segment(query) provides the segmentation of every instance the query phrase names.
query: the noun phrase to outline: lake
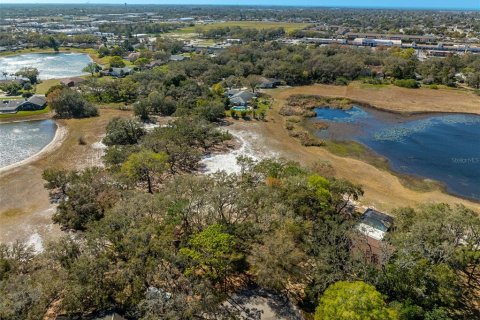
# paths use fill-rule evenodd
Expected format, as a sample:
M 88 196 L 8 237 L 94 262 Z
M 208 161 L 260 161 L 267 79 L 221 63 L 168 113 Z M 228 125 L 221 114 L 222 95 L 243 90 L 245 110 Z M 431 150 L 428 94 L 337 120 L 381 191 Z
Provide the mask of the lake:
M 48 79 L 65 78 L 84 75 L 87 74 L 81 70 L 93 60 L 86 54 L 76 53 L 32 53 L 30 54 L 22 54 L 0 58 L 0 79 L 4 78 L 2 72 L 8 72 L 8 74 L 13 74 L 23 67 L 33 67 L 39 69 L 39 78 L 44 80 Z
M 348 110 L 324 107 L 315 109 L 317 117 L 312 120 L 325 122 L 330 126 L 326 129 L 317 130 L 316 134 L 322 138 L 337 141 L 356 141 L 368 147 L 380 155 L 388 159 L 392 170 L 402 173 L 428 178 L 439 181 L 445 185 L 449 193 L 476 200 L 480 200 L 480 116 L 463 114 L 428 114 L 407 116 L 355 106 Z
M 54 120 L 47 120 L 29 121 L 6 123 L 0 123 L 0 168 L 22 161 L 39 152 L 52 141 L 55 136 L 57 126 Z

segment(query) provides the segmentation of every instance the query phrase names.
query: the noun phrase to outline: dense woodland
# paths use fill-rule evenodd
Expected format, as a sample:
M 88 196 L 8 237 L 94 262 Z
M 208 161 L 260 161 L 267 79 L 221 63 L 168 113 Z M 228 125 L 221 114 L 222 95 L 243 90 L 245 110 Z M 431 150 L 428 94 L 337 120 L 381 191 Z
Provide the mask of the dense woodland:
M 317 48 L 255 43 L 228 49 L 216 57 L 200 54 L 181 62 L 172 62 L 118 79 L 93 76 L 77 90 L 57 86 L 50 88 L 47 99 L 59 118 L 96 116 L 95 104 L 114 102 L 134 103 L 137 118 L 147 120 L 150 116 L 175 115 L 170 124 L 147 132 L 137 119 L 115 119 L 106 127 L 104 166 L 75 171 L 53 168 L 44 171 L 45 186 L 58 206 L 52 220 L 67 232 L 64 237 L 47 245 L 43 253 L 36 253 L 22 243 L 0 245 L 0 319 L 40 319 L 46 312 L 85 318 L 114 310 L 130 319 L 232 319 L 248 311 L 235 304 L 232 295 L 242 289 L 259 287 L 289 298 L 307 318 L 334 319 L 341 312 L 353 312 L 363 319 L 447 320 L 452 319 L 472 319 L 480 315 L 478 310 L 480 218 L 478 213 L 459 205 L 435 204 L 394 210 L 395 224 L 383 244 L 383 253 L 374 264 L 358 247 L 367 240 L 355 229 L 359 216 L 348 200 L 360 200 L 364 192 L 361 186 L 336 178 L 324 163 L 308 168 L 280 159 L 257 161 L 239 157 L 240 174 L 202 174 L 200 161 L 207 153 L 225 148 L 232 137 L 218 125 L 229 106 L 224 94 L 225 88 L 246 85 L 255 88 L 259 75 L 278 78 L 291 85 L 319 82 L 338 83 L 362 77 L 373 79 L 378 66 L 393 79 L 409 79 L 416 70 L 435 83 L 447 83 L 457 70 L 478 68 L 478 60 L 469 55 L 423 62 L 416 61 L 408 51 L 389 50 L 375 52 L 337 47 Z M 159 41 L 159 51 L 169 56 L 176 43 Z M 339 307 L 336 299 L 346 299 L 350 302 Z
M 348 204 L 347 199 L 358 200 L 363 194 L 362 187 L 331 176 L 323 165 L 305 169 L 296 163 L 275 159 L 256 162 L 247 158 L 238 159 L 242 169 L 240 174 L 198 175 L 199 159 L 212 148 L 217 147 L 231 137 L 207 121 L 190 116 L 179 118 L 166 127 L 157 128 L 147 133 L 134 119 L 114 119 L 108 126 L 104 143 L 109 146 L 104 158 L 105 168 L 89 168 L 82 171 L 48 170 L 44 172 L 45 185 L 59 204 L 53 220 L 69 233 L 59 240 L 48 244 L 42 254 L 34 254 L 31 249 L 20 243 L 0 246 L 0 319 L 40 319 L 47 311 L 66 315 L 87 317 L 96 313 L 114 310 L 132 319 L 233 319 L 243 310 L 231 304 L 232 293 L 242 288 L 257 286 L 288 296 L 307 314 L 315 315 L 315 319 L 325 319 L 353 309 L 363 319 L 472 319 L 478 316 L 478 305 L 474 305 L 479 290 L 478 249 L 480 219 L 477 213 L 460 206 L 441 204 L 395 210 L 395 227 L 384 243 L 384 251 L 377 264 L 372 264 L 355 245 L 364 240 L 354 227 L 358 217 Z M 348 299 L 349 303 L 339 307 L 335 299 Z
M 96 63 L 86 67 L 92 75 L 76 89 L 54 86 L 47 93 L 48 104 L 59 118 L 96 117 L 98 113 L 97 105 L 114 103 L 134 107 L 135 118 L 114 118 L 107 126 L 103 143 L 107 146 L 102 167 L 92 167 L 79 171 L 51 167 L 42 173 L 52 201 L 58 205 L 52 220 L 66 232 L 62 238 L 47 244 L 41 254 L 22 243 L 0 244 L 0 320 L 42 319 L 45 314 L 63 315 L 71 319 L 88 319 L 114 310 L 129 319 L 234 319 L 253 311 L 243 309 L 233 301 L 233 294 L 244 289 L 261 288 L 285 297 L 294 303 L 307 319 L 338 319 L 339 314 L 356 314 L 356 319 L 427 320 L 464 320 L 480 318 L 479 296 L 480 288 L 480 215 L 464 206 L 451 204 L 430 204 L 412 208 L 399 208 L 394 211 L 395 221 L 383 244 L 382 254 L 375 263 L 359 249 L 367 240 L 356 228 L 360 216 L 350 202 L 362 200 L 363 187 L 334 176 L 328 166 L 321 162 L 308 168 L 283 159 L 254 160 L 243 157 L 236 159 L 242 168 L 238 174 L 217 173 L 208 175 L 202 173 L 201 159 L 212 152 L 228 149 L 232 136 L 221 126 L 230 104 L 225 92 L 228 88 L 249 87 L 253 92 L 263 77 L 276 78 L 288 86 L 321 83 L 344 85 L 356 79 L 372 85 L 391 84 L 408 87 L 444 85 L 453 86 L 465 85 L 477 90 L 480 85 L 480 57 L 469 54 L 419 61 L 411 50 L 381 48 L 377 50 L 332 46 L 283 45 L 273 40 L 284 34 L 284 29 L 256 30 L 237 28 L 220 28 L 202 32 L 212 38 L 239 37 L 245 41 L 212 56 L 204 52 L 191 54 L 187 60 L 167 62 L 170 56 L 181 52 L 183 43 L 159 37 L 152 51 L 140 48 L 134 74 L 119 78 L 99 75 Z M 372 23 L 382 30 L 393 30 L 420 17 L 432 24 L 441 21 L 462 21 L 477 25 L 476 13 L 448 14 L 416 12 L 401 19 L 389 11 L 342 10 L 342 20 L 361 29 Z M 336 10 L 236 10 L 205 7 L 189 8 L 177 6 L 161 12 L 166 17 L 182 17 L 193 11 L 213 17 L 250 18 L 274 17 L 288 20 L 321 18 L 333 23 L 339 18 Z M 98 54 L 109 59 L 105 70 L 126 65 L 122 57 L 130 52 L 135 40 L 129 39 L 121 46 L 101 47 Z M 63 14 L 120 13 L 123 9 L 112 6 L 75 6 L 62 7 Z M 28 15 L 34 10 L 56 13 L 54 6 L 22 7 L 5 7 L 3 14 Z M 62 41 L 61 36 L 38 37 L 34 34 L 24 34 L 26 40 L 54 48 Z M 167 125 L 147 131 L 140 121 L 149 121 L 152 116 L 174 116 Z M 121 27 L 117 33 L 128 34 L 147 30 Z M 147 25 L 154 32 L 169 31 L 166 25 Z M 24 69 L 21 75 L 31 77 L 38 76 L 38 71 Z M 147 63 L 161 59 L 161 66 L 147 69 Z M 115 31 L 115 26 L 106 24 L 103 31 Z M 14 39 L 3 33 L 0 42 Z M 142 10 L 146 8 L 133 6 L 129 10 Z

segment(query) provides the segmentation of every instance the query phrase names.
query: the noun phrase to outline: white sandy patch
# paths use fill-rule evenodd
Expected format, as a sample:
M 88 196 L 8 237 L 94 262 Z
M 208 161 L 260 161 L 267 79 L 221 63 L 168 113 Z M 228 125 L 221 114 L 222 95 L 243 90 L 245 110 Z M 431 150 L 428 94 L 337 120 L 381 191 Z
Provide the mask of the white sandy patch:
M 156 128 L 161 127 L 161 125 L 157 123 L 143 123 L 143 128 L 147 131 L 151 131 Z
M 53 224 L 51 218 L 56 209 L 56 205 L 51 205 L 50 207 L 44 210 L 34 212 L 26 217 L 22 218 L 22 224 L 15 223 L 15 224 L 7 226 L 4 231 L 0 234 L 0 243 L 12 244 L 17 241 L 18 241 L 32 247 L 36 254 L 43 252 L 45 242 L 55 239 L 63 233 L 58 226 Z
M 229 129 L 228 132 L 234 136 L 241 144 L 240 148 L 231 151 L 227 153 L 215 154 L 205 157 L 200 163 L 205 166 L 203 172 L 207 174 L 222 171 L 230 174 L 233 173 L 239 173 L 241 169 L 237 162 L 237 157 L 242 156 L 251 157 L 254 161 L 277 156 L 276 152 L 267 149 L 263 143 L 263 138 L 258 134 L 254 132 L 245 130 L 239 130 Z
M 30 237 L 26 242 L 27 245 L 33 247 L 33 248 L 36 253 L 40 253 L 43 252 L 44 249 L 43 244 L 43 240 L 41 236 L 37 233 L 33 233 Z

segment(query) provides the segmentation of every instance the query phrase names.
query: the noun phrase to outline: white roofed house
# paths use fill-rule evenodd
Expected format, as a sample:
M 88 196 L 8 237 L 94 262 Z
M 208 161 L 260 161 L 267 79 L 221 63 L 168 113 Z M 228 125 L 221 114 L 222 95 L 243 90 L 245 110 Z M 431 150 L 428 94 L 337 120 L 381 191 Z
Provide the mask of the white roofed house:
M 385 253 L 392 251 L 392 248 L 383 241 L 387 233 L 393 227 L 394 219 L 390 216 L 374 209 L 369 208 L 362 215 L 356 227 L 358 234 L 353 241 L 354 251 L 362 253 L 369 262 L 376 264 L 381 264 L 382 258 Z

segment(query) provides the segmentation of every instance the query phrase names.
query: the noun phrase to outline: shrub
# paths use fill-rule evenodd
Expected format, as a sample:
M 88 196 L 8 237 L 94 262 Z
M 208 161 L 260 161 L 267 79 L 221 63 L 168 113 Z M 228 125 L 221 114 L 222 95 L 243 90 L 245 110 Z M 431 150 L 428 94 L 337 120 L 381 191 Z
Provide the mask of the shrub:
M 48 104 L 55 112 L 57 117 L 68 118 L 82 118 L 96 116 L 98 115 L 98 110 L 82 96 L 79 92 L 67 88 L 54 90 L 48 94 L 47 98 Z
M 419 88 L 419 86 L 416 80 L 412 79 L 400 79 L 394 81 L 394 85 L 401 87 L 408 88 Z

